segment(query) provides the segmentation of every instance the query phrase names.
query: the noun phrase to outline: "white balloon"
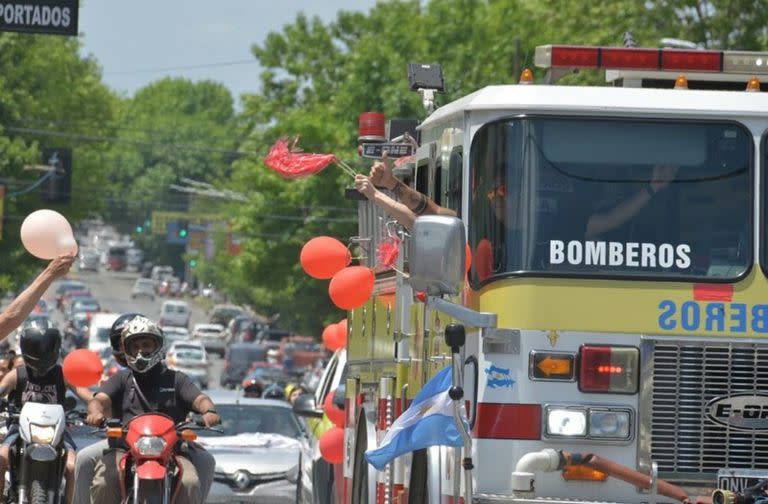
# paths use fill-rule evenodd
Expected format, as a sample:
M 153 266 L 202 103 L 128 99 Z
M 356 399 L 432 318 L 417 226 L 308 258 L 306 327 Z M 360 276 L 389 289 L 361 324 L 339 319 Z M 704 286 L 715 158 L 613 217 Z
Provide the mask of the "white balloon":
M 21 226 L 21 239 L 24 246 L 29 253 L 41 259 L 54 259 L 60 255 L 70 253 L 75 254 L 77 250 L 77 245 L 74 239 L 72 228 L 66 218 L 58 212 L 47 209 L 43 209 L 34 212 L 27 216 Z

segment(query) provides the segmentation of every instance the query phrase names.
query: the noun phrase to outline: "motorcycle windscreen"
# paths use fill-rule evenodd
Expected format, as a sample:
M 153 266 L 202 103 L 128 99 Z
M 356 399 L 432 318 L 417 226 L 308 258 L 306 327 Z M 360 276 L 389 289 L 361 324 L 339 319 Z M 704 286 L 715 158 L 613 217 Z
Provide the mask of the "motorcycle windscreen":
M 147 461 L 139 462 L 136 469 L 139 480 L 160 480 L 164 478 L 166 473 L 166 468 L 157 461 L 153 460 L 149 460 Z

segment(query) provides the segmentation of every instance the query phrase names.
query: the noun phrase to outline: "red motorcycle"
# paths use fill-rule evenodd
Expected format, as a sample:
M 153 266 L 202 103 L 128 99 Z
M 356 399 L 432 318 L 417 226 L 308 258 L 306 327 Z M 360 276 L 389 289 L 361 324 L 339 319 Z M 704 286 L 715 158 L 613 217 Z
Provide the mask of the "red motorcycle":
M 180 490 L 183 470 L 178 458 L 188 448 L 186 444 L 197 439 L 196 430 L 209 429 L 198 423 L 184 422 L 176 425 L 170 417 L 157 413 L 147 413 L 135 417 L 124 427 L 113 424 L 107 428 L 107 437 L 116 442 L 122 441 L 128 449 L 119 462 L 121 502 L 129 504 L 174 504 Z

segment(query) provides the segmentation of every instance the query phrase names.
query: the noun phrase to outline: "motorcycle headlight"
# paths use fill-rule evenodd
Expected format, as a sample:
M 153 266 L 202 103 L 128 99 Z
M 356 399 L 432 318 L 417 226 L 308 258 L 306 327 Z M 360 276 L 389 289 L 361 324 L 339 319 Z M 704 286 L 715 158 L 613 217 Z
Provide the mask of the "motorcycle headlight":
M 587 423 L 586 411 L 582 409 L 558 408 L 549 408 L 546 413 L 546 418 L 547 434 L 554 436 L 578 436 L 582 437 L 586 435 Z
M 136 449 L 141 455 L 148 456 L 160 456 L 165 448 L 166 444 L 165 440 L 163 438 L 155 436 L 143 436 L 138 439 L 135 444 Z
M 55 426 L 41 426 L 30 424 L 30 428 L 31 442 L 39 444 L 45 444 L 47 445 L 52 443 L 55 435 Z

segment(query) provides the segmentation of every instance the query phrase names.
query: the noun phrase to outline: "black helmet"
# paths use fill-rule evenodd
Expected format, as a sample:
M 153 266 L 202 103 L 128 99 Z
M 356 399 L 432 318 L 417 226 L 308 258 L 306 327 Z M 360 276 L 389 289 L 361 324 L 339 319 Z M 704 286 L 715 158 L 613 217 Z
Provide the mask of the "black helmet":
M 115 359 L 123 366 L 127 366 L 121 345 L 121 341 L 122 333 L 127 324 L 137 316 L 141 316 L 141 314 L 135 313 L 128 313 L 122 315 L 115 320 L 110 330 L 110 342 Z
M 285 399 L 285 395 L 283 387 L 276 384 L 272 384 L 264 390 L 262 394 L 262 398 L 269 399 Z
M 45 375 L 58 361 L 61 343 L 61 334 L 57 329 L 53 328 L 42 329 L 35 326 L 30 326 L 22 331 L 19 340 L 20 347 L 23 359 L 28 368 L 34 373 L 39 376 Z
M 164 336 L 162 331 L 155 323 L 143 316 L 136 316 L 127 324 L 122 334 L 122 347 L 128 367 L 134 371 L 140 373 L 145 373 L 157 365 L 164 358 Z M 149 355 L 139 352 L 134 356 L 128 350 L 131 341 L 141 337 L 149 337 L 154 338 L 157 344 L 155 350 Z

